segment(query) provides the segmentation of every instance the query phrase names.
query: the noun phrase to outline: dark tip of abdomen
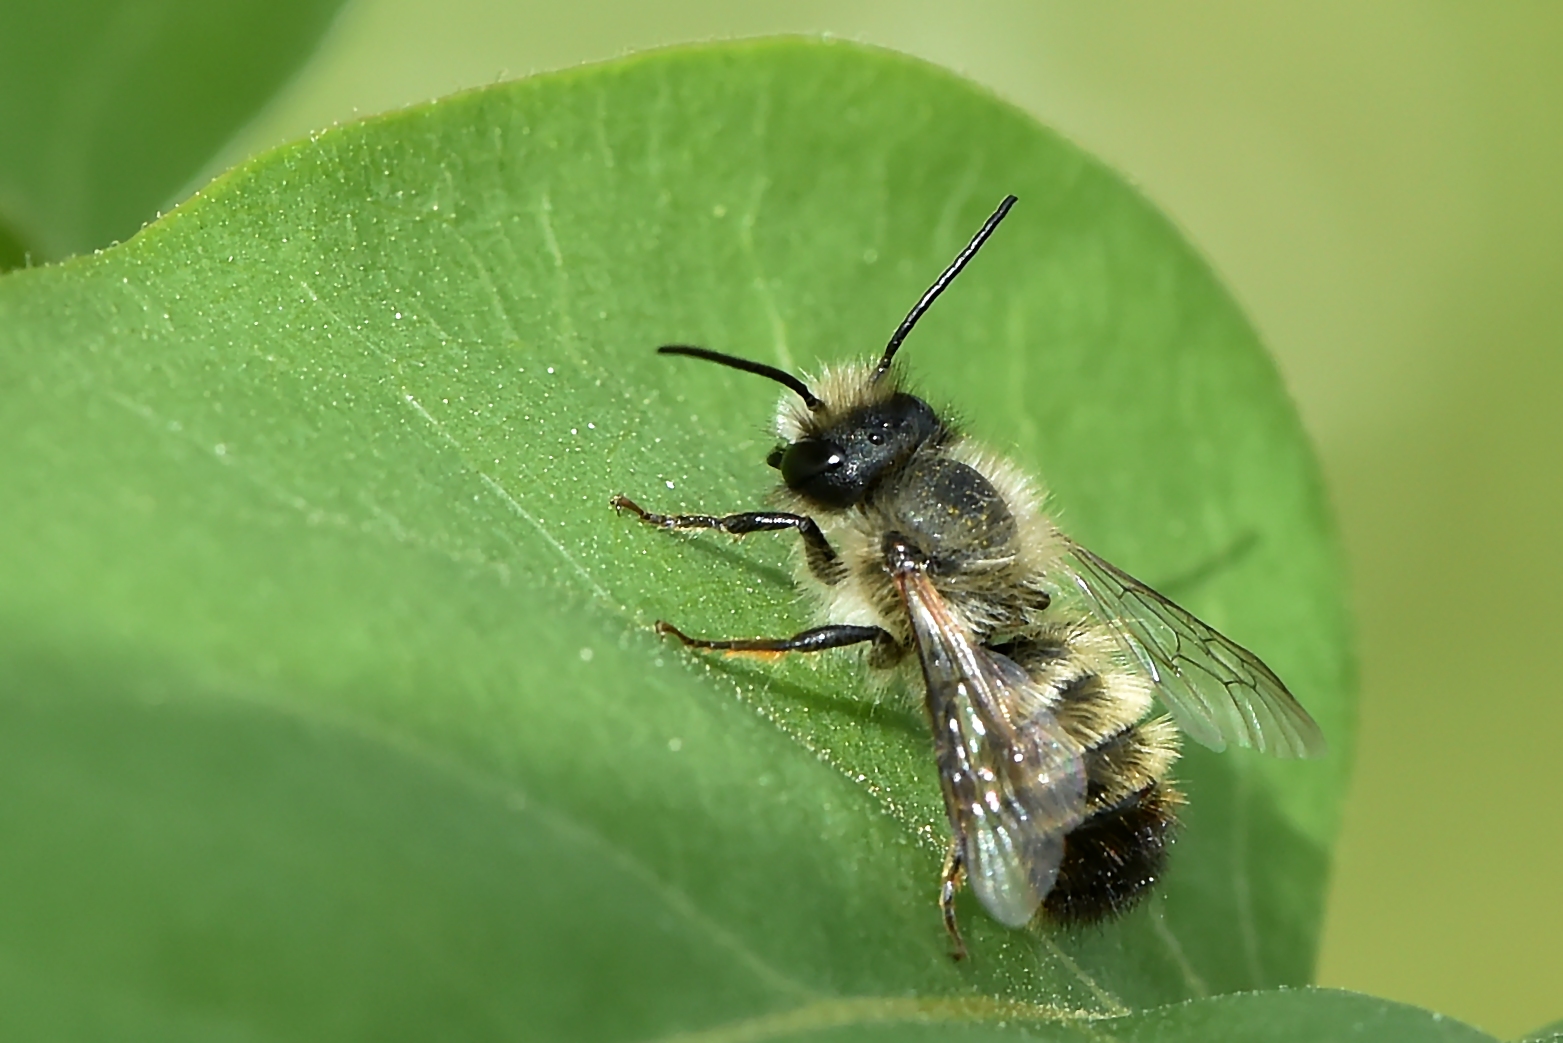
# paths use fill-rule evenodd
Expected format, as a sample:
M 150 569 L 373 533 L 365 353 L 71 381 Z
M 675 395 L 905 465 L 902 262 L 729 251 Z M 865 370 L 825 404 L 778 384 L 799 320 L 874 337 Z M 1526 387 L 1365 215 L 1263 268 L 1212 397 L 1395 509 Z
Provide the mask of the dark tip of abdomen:
M 1152 783 L 1115 807 L 1095 814 L 1066 836 L 1064 856 L 1055 885 L 1042 902 L 1047 919 L 1063 925 L 1089 924 L 1122 913 L 1146 895 L 1162 874 L 1176 822 L 1175 809 L 1180 800 L 1167 783 Z

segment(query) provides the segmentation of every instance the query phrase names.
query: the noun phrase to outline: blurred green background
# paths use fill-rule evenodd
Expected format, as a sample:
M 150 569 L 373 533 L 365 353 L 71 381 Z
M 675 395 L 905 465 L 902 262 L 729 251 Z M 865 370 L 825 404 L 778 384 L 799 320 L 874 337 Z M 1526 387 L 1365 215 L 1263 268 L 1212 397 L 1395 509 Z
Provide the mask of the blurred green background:
M 1563 496 L 1563 10 L 1555 4 L 1315 3 L 1305 8 L 1231 3 L 1153 4 L 682 2 L 647 5 L 601 0 L 554 5 L 478 0 L 353 0 L 310 64 L 208 170 L 212 174 L 261 149 L 338 122 L 497 80 L 672 42 L 774 32 L 825 32 L 897 48 L 948 66 L 990 86 L 1131 176 L 1213 262 L 1272 348 L 1323 459 L 1353 570 L 1363 681 L 1360 757 L 1339 850 L 1319 981 L 1424 1005 L 1508 1037 L 1563 1014 L 1562 814 L 1552 792 L 1553 736 L 1563 734 L 1563 701 L 1550 659 L 1563 616 L 1563 546 L 1554 536 Z

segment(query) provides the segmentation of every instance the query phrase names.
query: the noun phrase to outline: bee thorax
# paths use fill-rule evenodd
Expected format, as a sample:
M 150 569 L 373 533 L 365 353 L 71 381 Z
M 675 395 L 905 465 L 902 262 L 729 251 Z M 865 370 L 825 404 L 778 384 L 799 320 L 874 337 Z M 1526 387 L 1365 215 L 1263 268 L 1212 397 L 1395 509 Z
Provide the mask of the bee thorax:
M 871 509 L 883 517 L 888 530 L 903 534 L 907 541 L 928 557 L 930 571 L 935 575 L 973 567 L 991 567 L 1014 559 L 1017 524 L 1011 509 L 995 486 L 978 470 L 939 452 L 919 452 L 900 473 L 885 482 L 876 493 Z

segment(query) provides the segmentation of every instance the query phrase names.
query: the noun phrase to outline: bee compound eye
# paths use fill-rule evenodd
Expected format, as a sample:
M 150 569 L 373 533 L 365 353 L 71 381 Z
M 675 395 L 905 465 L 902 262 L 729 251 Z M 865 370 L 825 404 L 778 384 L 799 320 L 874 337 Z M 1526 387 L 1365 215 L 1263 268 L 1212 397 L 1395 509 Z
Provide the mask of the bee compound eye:
M 819 439 L 805 439 L 788 446 L 781 454 L 780 468 L 785 482 L 790 488 L 799 489 L 820 476 L 839 469 L 845 462 L 845 456 L 838 445 Z
M 766 465 L 774 469 L 780 469 L 781 467 L 785 451 L 785 447 L 776 447 L 770 451 L 766 459 Z

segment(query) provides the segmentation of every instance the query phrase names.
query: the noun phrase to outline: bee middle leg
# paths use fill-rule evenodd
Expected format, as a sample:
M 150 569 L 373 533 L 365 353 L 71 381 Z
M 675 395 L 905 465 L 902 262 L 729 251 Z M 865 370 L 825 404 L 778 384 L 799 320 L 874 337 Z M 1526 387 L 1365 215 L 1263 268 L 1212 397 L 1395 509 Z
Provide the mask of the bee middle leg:
M 764 531 L 796 530 L 804 541 L 807 564 L 814 576 L 827 585 L 839 583 L 845 574 L 845 567 L 815 521 L 808 516 L 782 512 L 744 512 L 721 516 L 685 514 L 681 515 L 665 515 L 647 511 L 625 496 L 618 495 L 609 502 L 619 512 L 629 511 L 647 524 L 666 529 L 712 529 L 733 535 Z

